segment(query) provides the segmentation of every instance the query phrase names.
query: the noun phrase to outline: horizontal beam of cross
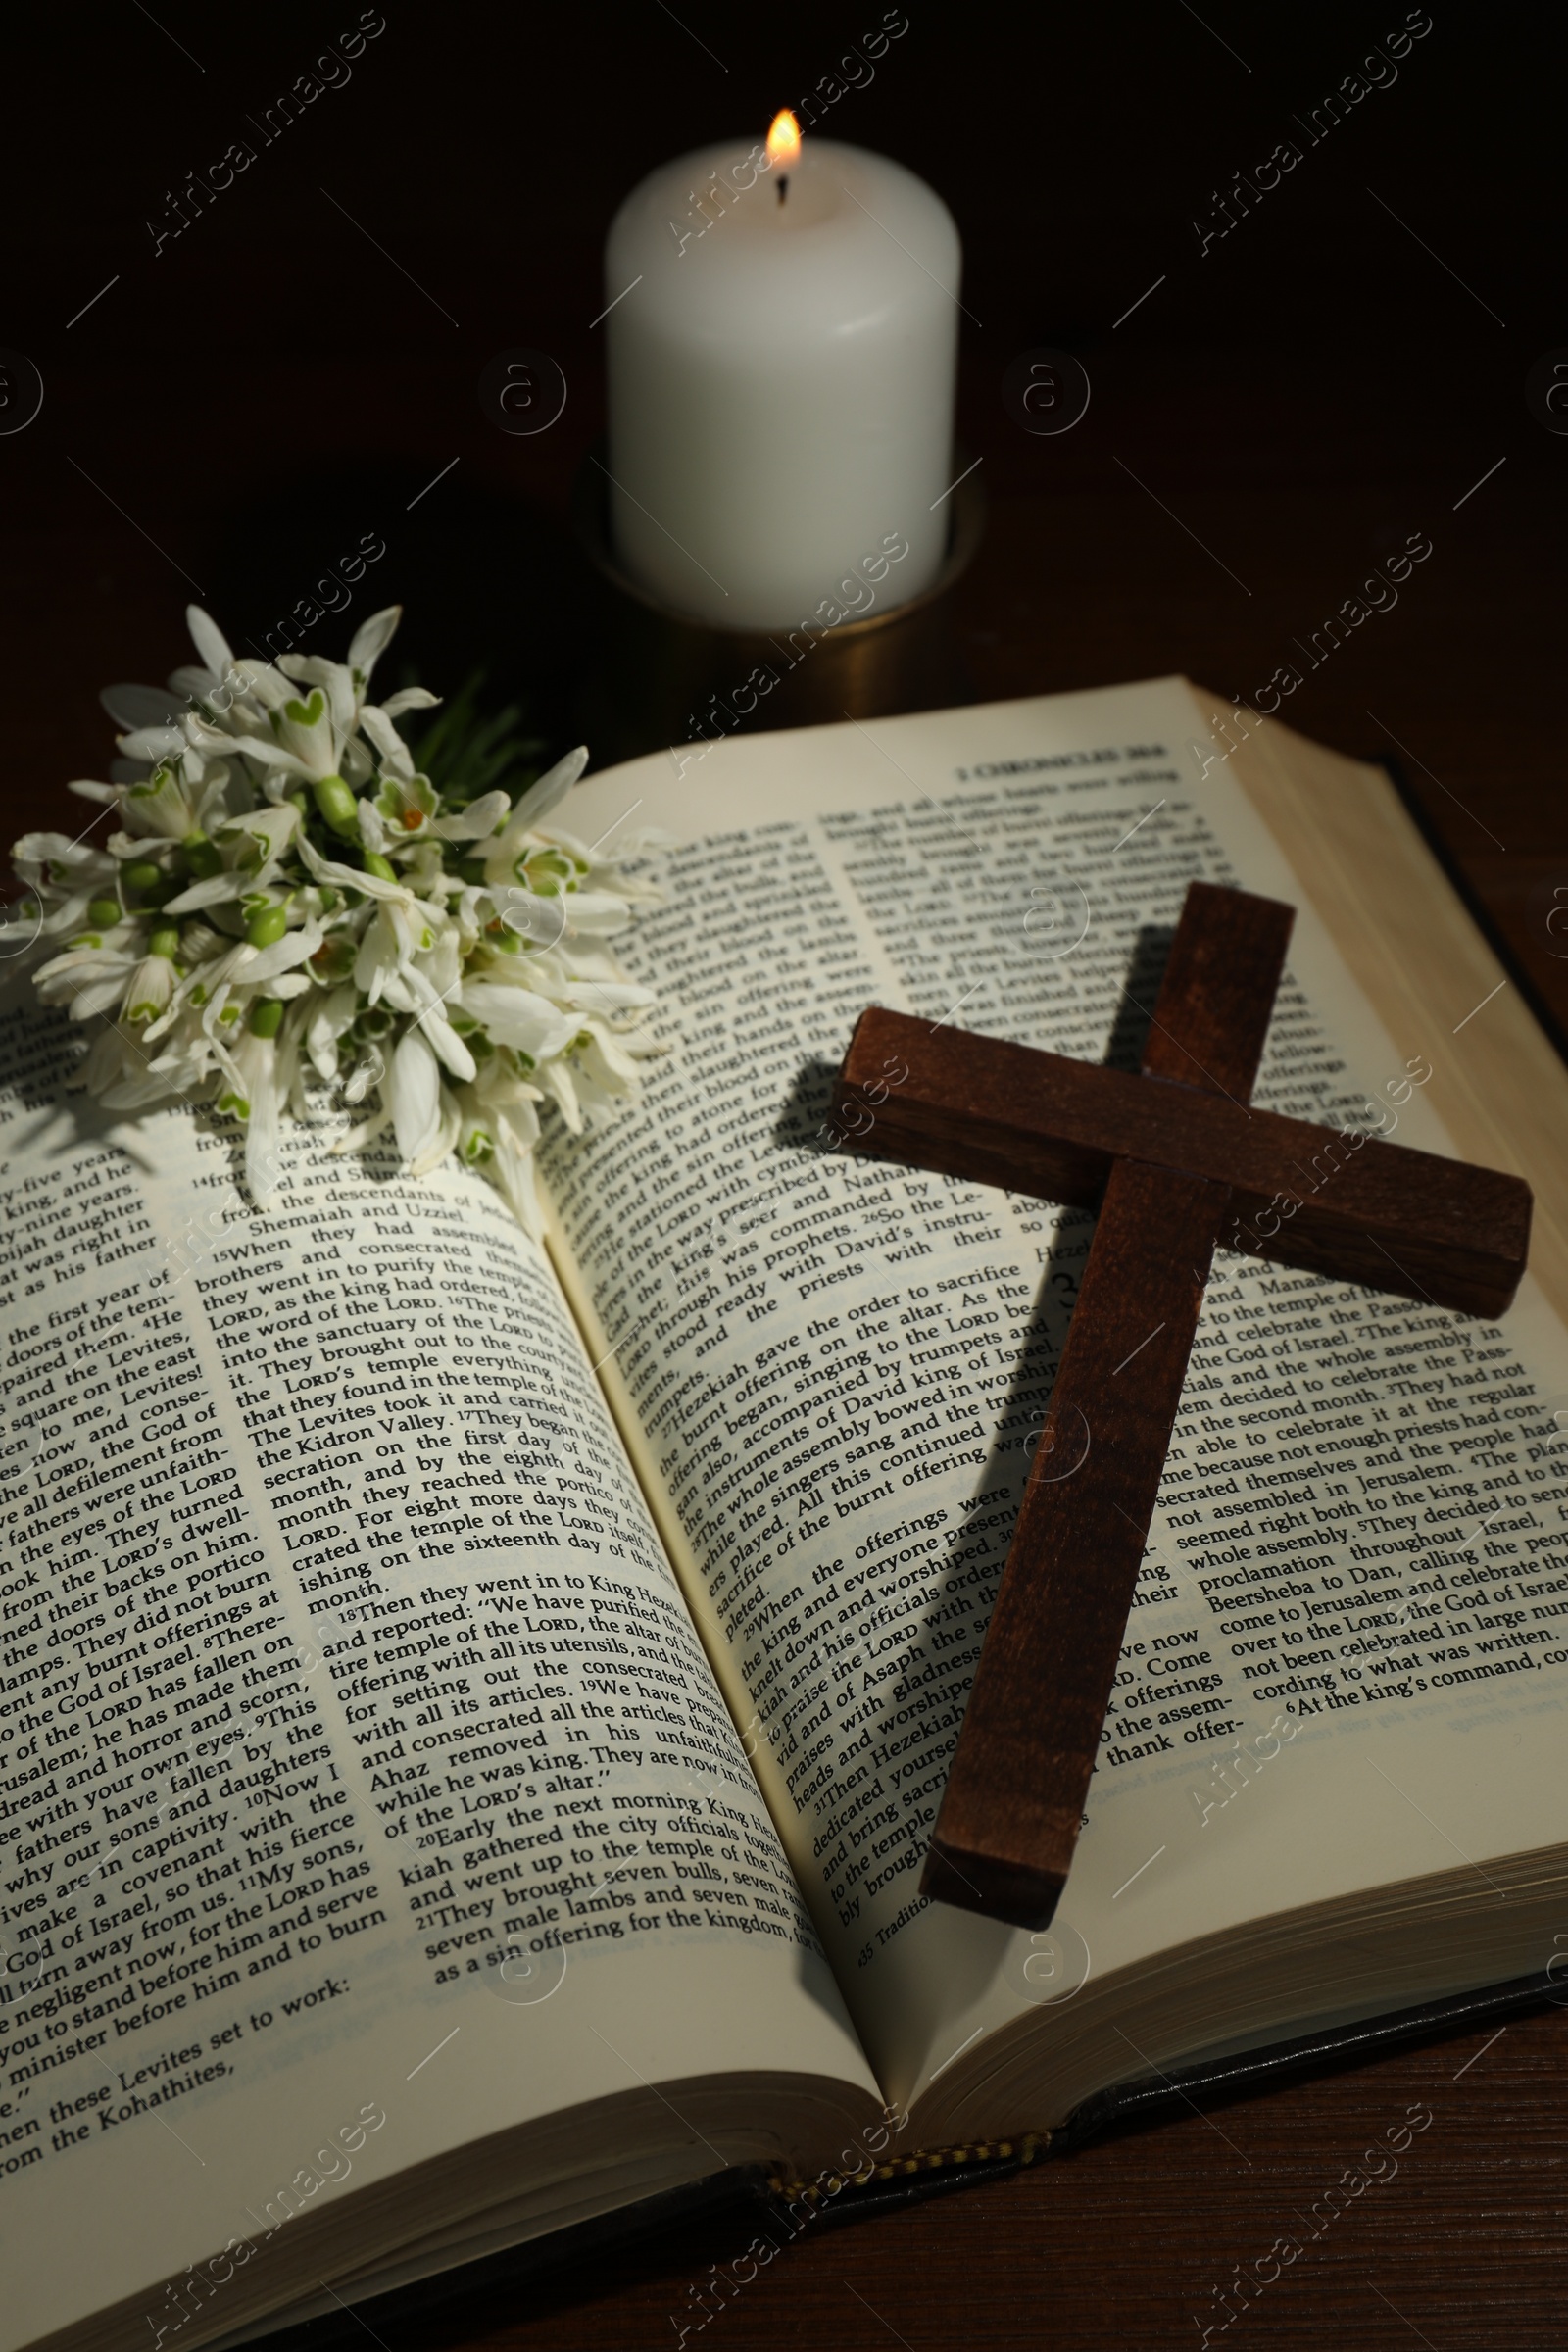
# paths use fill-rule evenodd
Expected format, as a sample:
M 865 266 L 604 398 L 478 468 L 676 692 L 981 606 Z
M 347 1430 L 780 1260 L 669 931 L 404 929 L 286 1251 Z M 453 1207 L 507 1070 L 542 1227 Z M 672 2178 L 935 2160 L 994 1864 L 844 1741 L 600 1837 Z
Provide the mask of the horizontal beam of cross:
M 1263 1111 L 1230 1096 L 1150 1075 L 1132 1075 L 873 1006 L 858 1024 L 835 1093 L 835 1114 L 855 1149 L 1067 1204 L 1098 1208 L 1114 1159 L 1126 1157 L 1231 1187 L 1231 1203 L 1220 1242 L 1250 1254 L 1486 1317 L 1499 1316 L 1511 1301 L 1526 1263 L 1531 1218 L 1530 1189 L 1518 1178 L 1381 1141 L 1350 1127 L 1344 1133 Z M 909 1075 L 894 1085 L 886 1073 L 902 1063 Z

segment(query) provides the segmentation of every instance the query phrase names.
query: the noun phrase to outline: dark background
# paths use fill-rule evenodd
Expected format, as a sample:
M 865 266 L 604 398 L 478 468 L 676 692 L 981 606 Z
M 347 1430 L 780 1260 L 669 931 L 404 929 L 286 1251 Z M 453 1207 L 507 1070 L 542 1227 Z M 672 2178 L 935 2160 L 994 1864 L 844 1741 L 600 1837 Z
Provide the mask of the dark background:
M 959 429 L 991 497 L 986 544 L 954 599 L 953 624 L 975 693 L 991 699 L 1184 670 L 1220 694 L 1250 696 L 1410 532 L 1434 543 L 1391 612 L 1371 617 L 1283 707 L 1289 723 L 1345 751 L 1398 759 L 1414 806 L 1540 1006 L 1568 1025 L 1568 972 L 1546 919 L 1567 877 L 1560 648 L 1568 449 L 1527 407 L 1526 373 L 1567 341 L 1560 63 L 1548 14 L 1434 4 L 1430 32 L 1317 146 L 1296 125 L 1407 12 L 1205 3 L 1009 11 L 909 0 L 909 28 L 826 117 L 824 134 L 891 152 L 928 176 L 956 216 L 966 254 Z M 2 177 L 8 250 L 0 343 L 41 371 L 42 411 L 0 441 L 4 524 L 5 822 L 80 820 L 64 779 L 103 773 L 112 750 L 96 688 L 187 660 L 181 608 L 198 591 L 242 651 L 368 533 L 387 548 L 319 644 L 337 654 L 358 617 L 396 596 L 411 608 L 397 654 L 440 686 L 483 661 L 494 692 L 522 691 L 553 749 L 571 739 L 586 623 L 585 573 L 565 523 L 571 483 L 603 422 L 600 251 L 611 213 L 647 169 L 705 140 L 761 131 L 883 14 L 869 7 L 489 9 L 392 0 L 351 72 L 269 146 L 250 122 L 360 19 L 356 7 L 214 12 L 189 0 L 110 0 L 11 30 Z M 1409 2100 L 1428 2098 L 1440 2120 L 1415 2160 L 1246 2319 L 1250 2341 L 1523 2347 L 1568 2341 L 1557 2113 L 1568 2044 L 1556 2014 L 1519 2026 L 1458 2082 L 1459 2043 L 1109 2146 L 1018 2181 L 803 2246 L 711 2327 L 727 2343 L 1140 2345 L 1194 2341 L 1193 2313 Z M 672 2342 L 669 2314 L 728 2241 L 526 2293 L 509 2324 L 523 2345 Z M 1037 344 L 1076 352 L 1094 387 L 1083 422 L 1055 438 L 1026 435 L 1002 403 L 1007 363 Z M 516 345 L 551 353 L 569 385 L 562 418 L 538 438 L 509 438 L 479 407 L 485 363 Z M 1304 160 L 1203 255 L 1193 222 L 1285 137 Z M 257 160 L 176 236 L 169 199 L 239 138 Z M 390 2307 L 373 2324 L 393 2352 L 432 2334 Z M 447 2335 L 509 2322 L 494 2297 Z M 30 405 L 17 368 L 1 425 Z

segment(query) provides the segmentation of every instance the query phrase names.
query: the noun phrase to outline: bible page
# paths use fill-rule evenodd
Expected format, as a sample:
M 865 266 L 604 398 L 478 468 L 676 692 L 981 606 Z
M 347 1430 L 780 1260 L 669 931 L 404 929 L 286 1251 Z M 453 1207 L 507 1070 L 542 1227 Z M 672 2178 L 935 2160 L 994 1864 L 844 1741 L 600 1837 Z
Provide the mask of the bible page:
M 1483 1956 L 1431 1939 L 1432 1990 L 1545 1966 L 1503 1863 L 1568 1838 L 1563 1702 L 1568 1655 L 1568 1357 L 1562 1327 L 1530 1278 L 1499 1326 L 1224 1251 L 1216 1255 L 1072 1874 L 1051 1936 L 1030 1936 L 921 1899 L 917 1879 L 1092 1229 L 1090 1214 L 850 1153 L 827 1124 L 829 1081 L 867 1004 L 1130 1068 L 1189 879 L 1237 884 L 1301 906 L 1254 1099 L 1276 1111 L 1447 1149 L 1422 1089 L 1461 1045 L 1467 1004 L 1433 1003 L 1421 1023 L 1391 1037 L 1350 979 L 1262 821 L 1196 730 L 1192 690 L 1165 683 L 729 742 L 631 763 L 581 786 L 571 823 L 594 838 L 631 809 L 677 832 L 665 908 L 640 927 L 623 959 L 672 1005 L 675 1051 L 651 1081 L 649 1120 L 611 1131 L 552 1171 L 566 1278 L 607 1360 L 602 1371 L 866 2045 L 891 2094 L 918 2096 L 978 2040 L 1189 1940 L 1434 1874 L 1458 1873 L 1450 1909 L 1496 1908 Z
M 876 2092 L 549 1262 L 485 1185 L 454 1169 L 415 1183 L 378 1152 L 333 1156 L 345 1114 L 283 1128 L 276 1204 L 258 1215 L 234 1192 L 235 1129 L 190 1106 L 116 1122 L 70 1082 L 81 1033 L 26 1004 L 0 1018 L 0 1191 L 7 1226 L 0 1494 L 10 1562 L 0 1580 L 0 2181 L 9 2263 L 5 2341 L 27 2342 L 119 2301 L 138 2336 L 225 2334 L 280 2299 L 312 2227 L 365 2185 L 381 2189 L 352 2237 L 321 2232 L 306 2274 L 314 2282 L 510 2204 L 513 2237 L 757 2154 L 813 2152 L 843 2110 L 873 2112 Z M 466 2175 L 461 2149 L 550 2116 L 527 2148 Z M 410 2223 L 387 2184 L 442 2159 Z M 600 2120 L 574 2144 L 562 2114 L 587 2102 Z M 714 2088 L 731 2073 L 752 2087 L 742 2103 Z M 183 2274 L 227 2244 L 226 2271 Z M 92 2214 L 93 2260 L 79 2259 L 81 2216 Z

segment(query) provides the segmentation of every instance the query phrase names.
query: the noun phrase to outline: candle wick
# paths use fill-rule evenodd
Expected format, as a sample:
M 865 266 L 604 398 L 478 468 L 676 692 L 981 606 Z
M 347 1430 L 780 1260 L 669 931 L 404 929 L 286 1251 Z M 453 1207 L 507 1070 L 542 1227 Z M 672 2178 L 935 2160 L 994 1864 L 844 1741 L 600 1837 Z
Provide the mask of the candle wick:
M 778 185 L 778 202 L 782 206 L 785 201 L 789 182 L 787 173 L 780 178 Z

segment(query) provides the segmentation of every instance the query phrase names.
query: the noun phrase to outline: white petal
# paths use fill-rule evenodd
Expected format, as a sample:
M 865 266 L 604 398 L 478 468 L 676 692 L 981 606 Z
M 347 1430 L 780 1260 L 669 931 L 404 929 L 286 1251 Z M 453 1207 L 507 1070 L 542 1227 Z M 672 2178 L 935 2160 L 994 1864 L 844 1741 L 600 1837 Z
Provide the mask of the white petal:
M 505 792 L 497 789 L 480 797 L 464 809 L 434 820 L 432 829 L 437 836 L 448 840 L 477 840 L 489 838 L 509 815 L 510 802 Z
M 629 927 L 632 918 L 629 906 L 623 898 L 607 892 L 581 891 L 563 895 L 569 929 L 599 936 L 611 936 Z
M 203 1028 L 214 1058 L 223 1077 L 238 1096 L 248 1100 L 246 1082 L 227 1041 L 217 1033 L 215 1026 L 210 1026 L 214 1014 L 220 1007 L 220 1000 L 228 993 L 225 989 L 203 1013 Z
M 466 1082 L 472 1081 L 477 1073 L 477 1067 L 469 1051 L 439 1009 L 426 1011 L 419 1023 L 420 1031 L 428 1037 L 433 1049 L 444 1065 L 458 1078 Z
M 180 773 L 167 764 L 157 771 L 156 779 L 130 787 L 122 797 L 121 812 L 127 832 L 133 836 L 182 839 L 194 824 L 194 813 Z
M 358 1007 L 358 991 L 350 984 L 329 991 L 312 1014 L 306 1030 L 306 1050 L 313 1064 L 324 1082 L 336 1078 L 338 1067 L 337 1041 L 353 1023 Z
M 514 811 L 509 829 L 533 827 L 562 800 L 576 782 L 586 766 L 589 756 L 587 747 L 581 745 L 565 756 L 545 775 L 539 779 L 521 796 Z
M 517 883 L 502 883 L 491 886 L 488 893 L 499 918 L 514 933 L 545 949 L 555 949 L 564 942 L 568 929 L 567 899 L 565 894 L 548 897 L 534 893 Z
M 607 1014 L 625 1009 L 642 1009 L 653 1005 L 658 1001 L 653 991 L 630 984 L 617 984 L 592 980 L 576 982 L 564 992 L 564 1003 L 586 1011 Z
M 175 897 L 167 902 L 163 911 L 168 914 L 182 914 L 205 906 L 237 899 L 254 886 L 256 877 L 237 873 L 223 873 L 199 880 Z
M 229 767 L 220 760 L 210 768 L 203 782 L 195 812 L 199 828 L 210 835 L 230 814 L 225 795 L 230 779 Z
M 253 839 L 261 845 L 269 864 L 279 858 L 300 826 L 300 812 L 292 803 L 276 803 L 265 808 L 243 812 L 225 821 L 221 830 Z
M 368 617 L 360 626 L 351 641 L 348 658 L 350 666 L 358 669 L 367 677 L 395 632 L 402 615 L 402 605 L 393 605 Z
M 411 752 L 391 721 L 379 708 L 368 705 L 361 712 L 361 725 L 381 756 L 383 768 L 402 779 L 412 779 L 415 772 Z
M 441 919 L 440 910 L 424 907 L 421 902 L 413 901 L 407 884 L 402 882 L 389 883 L 377 876 L 323 858 L 302 833 L 295 846 L 303 861 L 317 880 L 344 890 L 352 890 L 369 898 L 406 905 L 413 903 L 433 922 Z
M 440 1094 L 435 1127 L 423 1148 L 410 1162 L 409 1174 L 416 1178 L 428 1173 L 451 1153 L 458 1140 L 462 1125 L 461 1112 L 452 1096 L 443 1088 Z
M 584 1124 L 571 1073 L 563 1062 L 553 1060 L 541 1065 L 537 1073 L 545 1091 L 555 1099 L 569 1131 L 580 1135 Z
M 591 1042 L 581 1057 L 590 1075 L 602 1086 L 614 1094 L 635 1090 L 640 1075 L 633 1057 L 611 1033 L 596 1023 L 588 1030 Z
M 51 1002 L 65 1002 L 89 982 L 108 981 L 114 993 L 134 968 L 138 956 L 122 947 L 69 950 L 41 965 L 34 976 L 38 992 Z
M 202 1048 L 186 1048 L 162 1054 L 147 1065 L 148 1081 L 155 1080 L 169 1092 L 188 1094 L 211 1078 L 213 1066 L 210 1057 Z
M 52 941 L 73 936 L 82 930 L 86 920 L 89 896 L 88 891 L 80 891 L 62 900 L 39 925 L 39 936 Z
M 123 985 L 123 975 L 117 974 L 81 986 L 73 996 L 70 1007 L 70 1017 L 80 1022 L 96 1013 L 107 1011 L 118 1004 Z
M 246 1124 L 246 1175 L 248 1187 L 259 1207 L 266 1207 L 275 1191 L 281 1171 L 278 1148 L 280 1098 L 274 1042 L 247 1035 L 235 1055 L 244 1079 L 244 1091 L 250 1106 Z
M 540 1062 L 560 1053 L 575 1033 L 578 1025 L 575 1015 L 563 1013 L 554 1004 L 524 987 L 494 981 L 466 981 L 461 992 L 461 1007 L 480 1023 L 497 1043 L 512 1046 Z
M 101 705 L 121 728 L 129 730 L 177 728 L 183 714 L 181 704 L 166 689 L 125 682 L 104 688 L 99 697 Z
M 393 1054 L 385 1080 L 399 1152 L 405 1163 L 412 1163 L 429 1147 L 437 1132 L 440 1116 L 439 1066 L 431 1047 L 418 1032 L 411 1030 L 401 1039 Z
M 386 700 L 380 707 L 387 718 L 394 718 L 406 710 L 437 708 L 443 699 L 421 687 L 413 687 L 401 690 Z
M 391 1124 L 389 1116 L 382 1112 L 374 1114 L 354 1127 L 331 1146 L 331 1155 L 339 1155 L 362 1152 L 368 1149 Z M 361 1099 L 358 1095 L 350 1096 L 346 1086 L 345 1097 L 356 1102 Z
M 14 859 L 36 865 L 47 861 L 57 865 L 63 864 L 81 869 L 94 876 L 106 876 L 113 871 L 113 862 L 96 847 L 52 831 L 26 833 L 16 842 L 13 853 Z
M 373 1042 L 366 1046 L 343 1087 L 344 1100 L 351 1104 L 358 1104 L 372 1088 L 380 1084 L 385 1075 L 385 1064 L 379 1049 Z M 377 1121 L 377 1128 L 387 1122 Z
M 395 976 L 404 973 L 416 955 L 425 924 L 411 911 L 408 900 L 381 904 L 362 937 L 354 967 L 354 981 L 373 1006 L 378 1001 L 382 991 Z
M 297 777 L 309 779 L 312 773 L 305 763 L 277 742 L 251 736 L 230 736 L 220 731 L 201 727 L 197 721 L 191 728 L 192 739 L 208 752 L 240 753 L 270 767 L 278 767 Z
M 221 679 L 232 666 L 233 657 L 230 647 L 220 629 L 203 609 L 194 604 L 189 604 L 185 615 L 190 635 L 203 663 L 218 679 Z
M 174 985 L 173 963 L 166 956 L 148 955 L 133 971 L 124 991 L 124 1013 L 133 1018 L 140 1014 L 155 1018 L 169 1007 Z
M 352 670 L 344 664 L 326 664 L 331 674 L 325 682 L 334 729 L 341 748 L 346 748 L 347 739 L 351 737 L 357 723 L 358 696 Z M 338 772 L 343 773 L 341 758 Z
M 231 664 L 235 677 L 243 682 L 243 691 L 251 695 L 268 710 L 280 709 L 285 702 L 294 698 L 295 688 L 272 664 L 246 657 Z
M 181 726 L 149 723 L 117 737 L 117 745 L 125 756 L 139 760 L 156 761 L 185 750 L 186 738 Z
M 533 1102 L 538 1090 L 528 1090 L 528 1099 L 508 1101 L 501 1107 L 500 1125 L 511 1132 L 521 1143 L 530 1148 L 538 1141 L 541 1132 L 540 1121 Z
M 305 962 L 322 944 L 322 931 L 318 923 L 307 923 L 301 928 L 290 931 L 272 945 L 257 952 L 254 961 L 247 961 L 241 975 L 246 986 L 268 982 Z
M 497 1131 L 495 1155 L 490 1167 L 492 1179 L 517 1219 L 535 1240 L 543 1240 L 544 1222 L 534 1182 L 533 1153 L 512 1131 L 506 1122 L 501 1122 Z

